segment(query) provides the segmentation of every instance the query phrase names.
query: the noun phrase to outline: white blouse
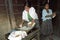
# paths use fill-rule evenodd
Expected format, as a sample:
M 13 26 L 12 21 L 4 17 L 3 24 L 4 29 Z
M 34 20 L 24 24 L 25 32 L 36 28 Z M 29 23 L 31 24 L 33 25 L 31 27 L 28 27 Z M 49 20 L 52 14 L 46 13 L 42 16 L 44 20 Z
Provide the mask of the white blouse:
M 42 17 L 43 21 L 47 20 L 48 19 L 53 19 L 51 17 L 47 17 L 47 18 L 44 16 L 51 15 L 52 15 L 52 10 L 51 9 L 47 10 L 50 12 L 48 14 L 45 8 L 44 10 L 43 8 L 42 13 Z
M 34 19 L 38 19 L 37 13 L 36 12 L 34 8 L 35 7 L 31 7 L 29 10 L 29 12 L 30 16 Z M 25 10 L 24 9 L 22 16 L 22 20 L 29 21 L 28 18 L 27 13 L 29 13 Z

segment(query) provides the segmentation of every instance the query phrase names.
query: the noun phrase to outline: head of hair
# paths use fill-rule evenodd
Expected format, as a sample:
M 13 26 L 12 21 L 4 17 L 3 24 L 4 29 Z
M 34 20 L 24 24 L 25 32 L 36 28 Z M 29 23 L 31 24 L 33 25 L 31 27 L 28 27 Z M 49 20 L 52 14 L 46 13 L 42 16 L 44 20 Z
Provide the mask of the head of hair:
M 24 6 L 26 6 L 30 8 L 31 6 L 31 2 L 30 1 L 26 1 L 24 4 Z
M 49 3 L 45 3 L 44 6 L 49 5 Z
M 49 4 L 50 3 L 46 3 L 44 6 L 45 9 L 49 9 Z M 49 10 L 45 10 L 47 11 L 48 14 L 49 12 Z M 48 6 L 47 5 L 48 8 L 46 8 L 46 6 L 47 4 Z

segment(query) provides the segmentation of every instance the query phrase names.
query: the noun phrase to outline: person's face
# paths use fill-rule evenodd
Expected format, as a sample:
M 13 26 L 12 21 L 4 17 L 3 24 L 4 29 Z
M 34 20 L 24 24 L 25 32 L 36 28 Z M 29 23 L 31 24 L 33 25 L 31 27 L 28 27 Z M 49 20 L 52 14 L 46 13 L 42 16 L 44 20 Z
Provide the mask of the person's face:
M 49 9 L 49 4 L 46 4 L 45 7 L 45 9 Z
M 29 11 L 29 7 L 25 6 L 25 10 L 28 11 Z

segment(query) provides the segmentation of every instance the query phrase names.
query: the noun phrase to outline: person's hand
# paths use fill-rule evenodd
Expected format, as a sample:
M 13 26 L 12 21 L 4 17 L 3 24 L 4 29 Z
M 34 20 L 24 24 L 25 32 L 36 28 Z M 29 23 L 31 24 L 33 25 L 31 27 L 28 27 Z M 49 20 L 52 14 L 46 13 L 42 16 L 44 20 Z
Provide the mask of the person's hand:
M 19 27 L 22 27 L 22 24 L 20 24 Z
M 29 24 L 30 27 L 32 27 L 32 24 Z
M 56 13 L 54 13 L 54 16 L 56 16 Z
M 56 13 L 54 13 L 53 16 L 53 18 L 56 17 Z
M 28 25 L 29 26 L 31 27 L 32 26 L 32 22 L 29 22 Z

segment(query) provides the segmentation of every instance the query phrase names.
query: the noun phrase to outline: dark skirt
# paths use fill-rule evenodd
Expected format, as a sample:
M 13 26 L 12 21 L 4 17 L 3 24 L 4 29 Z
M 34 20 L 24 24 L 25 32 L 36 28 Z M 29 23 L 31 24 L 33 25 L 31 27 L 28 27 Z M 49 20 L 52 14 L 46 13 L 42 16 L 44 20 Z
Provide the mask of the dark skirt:
M 48 19 L 50 20 L 43 21 L 42 23 L 41 30 L 41 34 L 46 35 L 52 34 L 53 32 L 52 21 L 53 20 Z

